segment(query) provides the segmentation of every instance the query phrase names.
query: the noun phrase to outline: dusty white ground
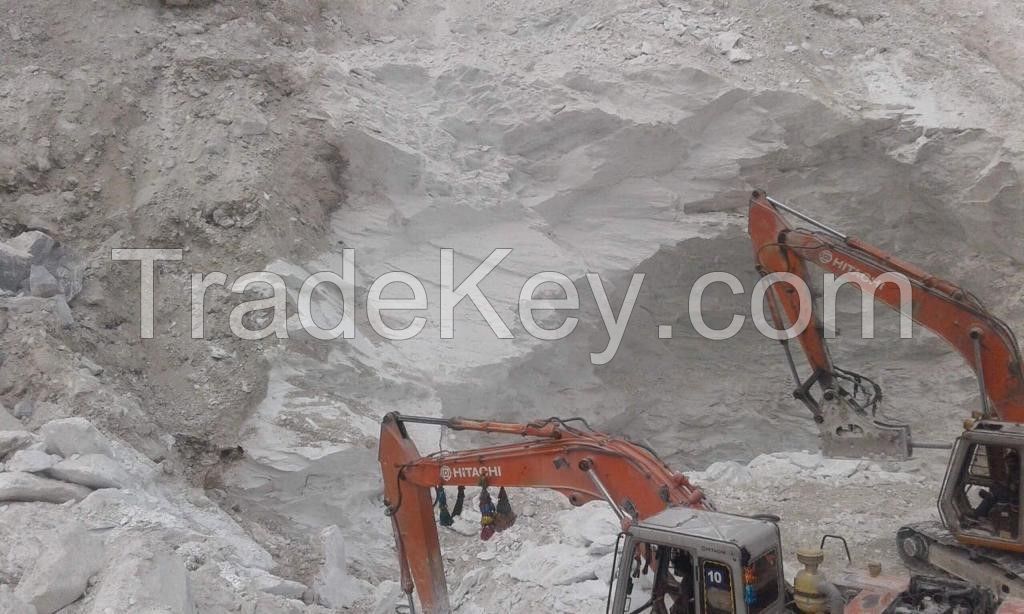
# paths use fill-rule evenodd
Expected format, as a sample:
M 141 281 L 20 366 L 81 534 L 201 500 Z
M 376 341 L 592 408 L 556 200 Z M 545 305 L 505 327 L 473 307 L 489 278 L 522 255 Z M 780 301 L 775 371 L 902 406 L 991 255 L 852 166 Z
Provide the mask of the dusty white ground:
M 743 213 L 748 192 L 756 186 L 975 291 L 1016 328 L 1024 322 L 1021 297 L 1021 81 L 1020 4 L 963 0 L 848 3 L 811 1 L 574 2 L 207 2 L 182 8 L 122 0 L 90 3 L 7 3 L 0 35 L 0 239 L 37 227 L 57 237 L 85 272 L 82 293 L 70 301 L 75 326 L 56 325 L 45 308 L 21 297 L 4 297 L 0 398 L 10 410 L 27 398 L 37 403 L 22 425 L 33 430 L 52 418 L 80 414 L 158 463 L 169 493 L 188 491 L 232 521 L 247 541 L 231 550 L 208 544 L 190 574 L 199 611 L 252 607 L 302 610 L 301 600 L 267 597 L 238 569 L 265 570 L 314 589 L 326 562 L 320 531 L 336 524 L 345 540 L 345 606 L 356 613 L 391 606 L 396 573 L 377 475 L 375 441 L 378 420 L 386 411 L 524 419 L 555 414 L 586 416 L 596 427 L 647 442 L 680 470 L 815 448 L 813 425 L 793 399 L 780 348 L 748 327 L 732 341 L 701 340 L 686 321 L 688 287 L 701 274 L 719 269 L 754 283 Z M 356 340 L 324 343 L 303 336 L 249 343 L 227 335 L 227 315 L 240 297 L 211 289 L 206 340 L 189 339 L 188 272 L 221 269 L 230 277 L 265 266 L 294 282 L 314 270 L 339 270 L 342 247 L 355 248 L 359 296 L 381 272 L 405 269 L 426 282 L 430 307 L 424 333 L 402 343 L 382 341 L 359 312 Z M 906 467 L 861 467 L 847 476 L 822 475 L 800 454 L 753 466 L 747 474 L 719 465 L 701 476 L 720 507 L 732 511 L 778 513 L 789 553 L 826 531 L 849 534 L 856 558 L 895 565 L 890 536 L 901 521 L 929 518 L 942 465 L 941 453 L 924 452 Z M 591 611 L 601 599 L 606 543 L 556 529 L 574 523 L 565 503 L 549 494 L 512 493 L 518 507 L 531 506 L 516 528 L 488 543 L 447 533 L 452 588 L 463 610 Z M 977 399 L 974 381 L 958 360 L 924 332 L 911 342 L 860 341 L 850 312 L 836 355 L 839 363 L 874 376 L 886 387 L 888 413 L 909 420 L 920 440 L 948 440 Z M 499 246 L 514 251 L 482 287 L 516 338 L 500 341 L 466 303 L 458 307 L 455 339 L 438 339 L 438 249 L 454 248 L 459 278 Z M 566 341 L 542 343 L 526 335 L 511 307 L 525 278 L 552 269 L 576 279 L 582 302 L 580 327 Z M 111 247 L 184 247 L 184 263 L 160 267 L 155 340 L 138 340 L 137 267 L 109 261 Z M 634 271 L 648 275 L 621 346 L 610 364 L 595 367 L 589 358 L 608 344 L 585 273 L 599 273 L 616 307 Z M 709 323 L 723 326 L 749 299 L 711 290 L 704 303 Z M 47 536 L 42 526 L 4 569 L 0 581 L 16 584 Z M 26 503 L 0 510 L 5 536 L 21 531 Z M 580 560 L 539 576 L 534 545 L 544 543 L 543 561 Z M 335 296 L 318 302 L 318 316 L 336 318 L 341 305 Z M 192 508 L 176 505 L 172 516 L 192 522 Z M 423 435 L 424 453 L 437 449 L 437 433 Z M 446 437 L 446 447 L 474 445 L 468 437 Z M 673 324 L 674 339 L 658 339 L 659 324 Z M 181 549 L 173 534 L 154 530 L 158 540 Z M 267 559 L 238 557 L 255 546 Z

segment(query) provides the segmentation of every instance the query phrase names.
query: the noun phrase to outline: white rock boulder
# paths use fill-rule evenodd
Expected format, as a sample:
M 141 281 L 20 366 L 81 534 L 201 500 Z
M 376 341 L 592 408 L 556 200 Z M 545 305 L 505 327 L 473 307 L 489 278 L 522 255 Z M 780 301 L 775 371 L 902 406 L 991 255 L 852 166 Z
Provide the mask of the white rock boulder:
M 130 476 L 118 462 L 103 454 L 82 454 L 59 462 L 52 466 L 47 472 L 50 477 L 95 489 L 112 488 L 123 488 L 129 485 L 132 480 Z
M 4 585 L 0 585 L 0 614 L 37 614 L 35 607 L 22 601 L 19 597 L 12 592 L 8 586 Z
M 753 478 L 752 474 L 746 466 L 734 461 L 722 461 L 713 463 L 702 472 L 700 480 L 726 485 L 733 486 L 749 483 Z
M 618 533 L 608 533 L 595 536 L 593 540 L 587 547 L 588 554 L 595 556 L 605 555 L 614 551 L 618 538 Z
M 291 599 L 300 600 L 308 589 L 305 585 L 270 574 L 262 574 L 256 576 L 251 583 L 252 588 L 258 591 Z
M 115 562 L 102 575 L 89 614 L 100 614 L 130 612 L 147 612 L 165 614 L 194 614 L 195 610 L 189 578 L 182 560 L 176 555 L 159 547 L 144 543 L 140 540 L 129 544 L 111 557 Z
M 34 435 L 26 431 L 0 431 L 0 458 L 28 446 L 35 441 Z
M 820 467 L 825 460 L 823 456 L 819 453 L 811 453 L 804 451 L 799 452 L 777 453 L 782 457 L 788 458 L 791 463 L 805 470 L 814 470 Z
M 314 582 L 314 589 L 319 600 L 324 605 L 338 609 L 350 607 L 356 602 L 370 595 L 373 589 L 372 585 L 349 574 L 348 570 L 344 536 L 338 526 L 332 525 L 322 531 L 320 539 L 324 549 L 325 561 Z
M 90 578 L 104 566 L 104 549 L 102 541 L 77 525 L 64 533 L 49 547 L 41 551 L 40 557 L 20 581 L 14 593 L 21 599 L 34 606 L 39 614 L 51 614 L 74 602 L 85 593 Z
M 821 465 L 815 469 L 813 476 L 819 478 L 847 478 L 852 476 L 858 471 L 861 466 L 861 461 L 855 460 L 833 459 L 824 459 Z
M 92 490 L 86 487 L 61 481 L 38 476 L 24 472 L 2 472 L 0 476 L 0 502 L 34 502 L 63 503 L 69 501 L 82 499 L 90 494 Z
M 726 31 L 718 34 L 713 40 L 713 45 L 721 54 L 725 54 L 736 47 L 742 38 L 742 35 L 736 32 L 730 31 Z
M 563 543 L 550 543 L 528 548 L 524 543 L 523 554 L 509 566 L 508 573 L 513 579 L 538 585 L 547 588 L 576 584 L 589 580 L 597 579 L 592 560 L 584 549 Z
M 75 454 L 102 454 L 108 456 L 113 456 L 109 439 L 87 420 L 80 417 L 73 417 L 49 422 L 40 428 L 40 434 L 46 444 L 47 451 L 67 458 Z
M 786 455 L 777 453 L 773 454 L 763 454 L 754 458 L 747 466 L 752 476 L 759 481 L 779 482 L 794 479 L 806 472 L 806 468 L 796 463 Z
M 608 504 L 602 501 L 594 501 L 583 506 L 560 512 L 557 517 L 557 523 L 561 529 L 563 540 L 573 545 L 584 546 L 589 546 L 596 541 L 606 542 L 607 538 L 611 537 L 613 543 L 620 530 L 619 522 Z
M 40 450 L 26 449 L 22 449 L 12 454 L 5 464 L 5 470 L 17 472 L 38 473 L 46 471 L 62 460 L 59 456 L 48 454 Z
M 392 614 L 398 610 L 397 605 L 407 605 L 407 598 L 398 582 L 385 580 L 376 586 L 372 614 Z M 452 603 L 458 608 L 460 612 L 467 609 L 459 606 L 465 599 L 467 592 L 476 585 L 482 573 L 481 567 L 470 571 L 465 574 L 459 588 L 452 595 Z
M 727 59 L 732 63 L 743 63 L 751 61 L 753 57 L 751 53 L 741 48 L 733 48 L 727 51 Z

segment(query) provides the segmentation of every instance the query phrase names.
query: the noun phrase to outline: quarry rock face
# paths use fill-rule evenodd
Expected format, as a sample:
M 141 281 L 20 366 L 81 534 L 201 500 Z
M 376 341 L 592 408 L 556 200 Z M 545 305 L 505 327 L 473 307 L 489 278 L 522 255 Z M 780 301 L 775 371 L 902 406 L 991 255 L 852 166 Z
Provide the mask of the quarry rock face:
M 580 416 L 596 429 L 640 441 L 706 489 L 720 510 L 778 515 L 788 570 L 797 547 L 818 542 L 823 532 L 850 534 L 854 557 L 900 565 L 891 536 L 903 523 L 932 520 L 943 459 L 929 456 L 894 465 L 822 458 L 811 418 L 792 398 L 793 383 L 778 346 L 746 323 L 733 338 L 703 339 L 690 319 L 690 290 L 705 273 L 734 274 L 746 292 L 709 287 L 700 309 L 713 329 L 750 313 L 755 271 L 744 218 L 750 191 L 759 187 L 813 216 L 965 286 L 1020 331 L 1024 219 L 1020 215 L 1024 113 L 1016 69 L 1024 63 L 1019 3 L 948 0 L 939 12 L 929 2 L 634 2 L 601 0 L 568 10 L 563 3 L 320 2 L 279 0 L 253 10 L 213 0 L 105 3 L 39 0 L 5 5 L 0 92 L 0 464 L 0 611 L 160 612 L 391 612 L 404 603 L 375 451 L 379 422 L 387 412 L 527 421 L 551 415 Z M 464 513 L 439 535 L 459 612 L 602 612 L 616 543 L 616 522 L 599 503 L 573 508 L 555 492 L 510 489 L 518 523 L 486 542 L 480 541 L 479 489 L 468 489 Z M 840 308 L 835 362 L 877 375 L 887 388 L 885 411 L 909 421 L 922 441 L 951 441 L 977 399 L 976 383 L 961 361 L 932 337 L 861 339 L 853 300 Z M 303 332 L 295 314 L 303 279 L 316 272 L 344 272 L 347 249 L 355 251 L 355 337 L 323 341 Z M 383 323 L 398 327 L 422 316 L 423 332 L 408 340 L 388 340 L 375 329 L 362 302 L 375 278 L 395 270 L 415 275 L 428 295 L 428 309 L 384 314 Z M 239 299 L 270 298 L 269 288 L 230 289 L 243 271 L 272 271 L 286 282 L 284 336 L 242 340 L 230 328 Z M 496 333 L 472 300 L 453 308 L 453 338 L 443 337 L 441 251 L 450 255 L 455 286 L 499 247 L 513 250 L 479 285 L 511 336 Z M 542 270 L 563 274 L 579 296 L 579 308 L 535 312 L 540 329 L 578 321 L 563 340 L 541 340 L 519 306 L 526 279 Z M 113 257 L 113 249 L 180 249 L 181 259 L 154 263 L 153 339 L 142 339 L 142 265 Z M 102 568 L 91 574 L 58 539 L 72 525 L 102 540 Z M 313 318 L 326 328 L 346 315 L 347 298 L 324 283 L 309 299 Z M 484 444 L 466 433 L 412 429 L 423 455 Z M 194 302 L 192 284 L 215 270 L 227 277 Z M 273 320 L 272 308 L 261 308 L 237 318 L 256 330 Z M 607 312 L 624 315 L 621 339 L 607 327 Z M 538 300 L 561 300 L 560 287 L 536 287 Z M 631 309 L 624 309 L 633 278 L 644 275 Z M 195 339 L 194 312 L 206 327 Z

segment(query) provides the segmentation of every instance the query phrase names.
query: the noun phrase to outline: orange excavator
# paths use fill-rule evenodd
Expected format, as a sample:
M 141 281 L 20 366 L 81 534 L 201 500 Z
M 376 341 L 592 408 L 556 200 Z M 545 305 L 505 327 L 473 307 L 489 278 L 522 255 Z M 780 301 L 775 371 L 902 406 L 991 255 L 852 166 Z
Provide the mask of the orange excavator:
M 776 517 L 746 516 L 717 512 L 700 490 L 642 445 L 594 431 L 581 419 L 550 419 L 521 424 L 453 418 L 416 417 L 391 413 L 382 420 L 379 455 L 384 483 L 384 504 L 393 526 L 402 587 L 408 601 L 395 611 L 417 614 L 417 598 L 423 614 L 452 613 L 437 526 L 449 514 L 441 496 L 445 487 L 480 487 L 482 538 L 491 538 L 502 506 L 485 511 L 487 487 L 547 488 L 564 494 L 574 506 L 597 500 L 606 502 L 622 523 L 612 562 L 606 614 L 903 614 L 915 612 L 962 614 L 1024 614 L 1024 600 L 995 598 L 992 593 L 974 585 L 926 577 L 885 577 L 848 570 L 839 584 L 830 583 L 818 570 L 824 556 L 818 548 L 797 551 L 797 559 L 806 566 L 797 573 L 791 586 L 785 582 L 782 561 L 783 551 Z M 454 430 L 522 436 L 526 441 L 461 451 L 444 451 L 422 457 L 409 432 L 410 425 L 430 425 Z M 635 580 L 650 572 L 649 584 Z M 434 503 L 443 509 L 435 521 Z M 440 492 L 436 499 L 430 495 L 434 487 Z
M 448 486 L 477 486 L 547 488 L 563 493 L 576 507 L 593 500 L 605 500 L 620 520 L 627 536 L 622 563 L 628 567 L 633 563 L 632 553 L 647 546 L 684 547 L 685 538 L 704 544 L 709 552 L 690 561 L 711 573 L 716 581 L 706 593 L 709 600 L 732 601 L 745 567 L 761 564 L 761 600 L 779 601 L 783 587 L 778 557 L 778 529 L 771 522 L 714 513 L 708 499 L 681 474 L 675 473 L 651 451 L 634 443 L 594 432 L 581 419 L 565 420 L 553 419 L 525 424 L 516 424 L 458 419 L 439 419 L 389 413 L 381 425 L 379 457 L 384 484 L 385 505 L 392 522 L 403 590 L 409 597 L 409 608 L 414 611 L 413 590 L 415 586 L 424 614 L 448 614 L 451 610 L 434 516 L 432 488 Z M 460 431 L 526 436 L 526 441 L 471 450 L 421 456 L 406 427 L 413 424 L 430 425 Z M 614 594 L 614 612 L 628 612 L 633 575 L 626 571 L 620 590 Z M 722 538 L 733 532 L 745 531 L 743 550 Z M 670 560 L 662 556 L 663 566 Z
M 766 295 L 775 330 L 786 330 L 811 315 L 808 327 L 793 327 L 811 372 L 801 377 L 788 340 L 781 340 L 795 384 L 794 396 L 807 406 L 819 428 L 822 451 L 829 456 L 908 458 L 916 448 L 951 446 L 914 443 L 908 426 L 884 417 L 880 411 L 881 389 L 867 378 L 836 366 L 828 350 L 826 328 L 815 307 L 814 294 L 799 287 L 813 287 L 808 264 L 812 263 L 832 276 L 822 282 L 850 281 L 855 287 L 936 334 L 954 347 L 977 377 L 981 405 L 966 417 L 963 434 L 954 443 L 937 505 L 942 523 L 925 523 L 899 529 L 896 542 L 908 566 L 929 566 L 994 590 L 998 596 L 1024 596 L 1024 530 L 1021 510 L 1021 459 L 1024 454 L 1024 375 L 1017 342 L 1012 330 L 967 290 L 822 223 L 756 190 L 749 203 L 749 230 L 758 272 L 774 281 Z M 801 219 L 808 227 L 791 228 L 785 216 Z

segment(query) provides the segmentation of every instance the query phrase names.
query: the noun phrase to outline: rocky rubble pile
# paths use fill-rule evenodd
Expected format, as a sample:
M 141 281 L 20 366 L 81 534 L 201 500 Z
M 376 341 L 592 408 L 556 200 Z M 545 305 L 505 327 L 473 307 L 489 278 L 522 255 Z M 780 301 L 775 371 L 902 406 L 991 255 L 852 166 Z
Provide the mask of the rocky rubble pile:
M 0 453 L 9 455 L 0 474 L 0 501 L 42 501 L 56 503 L 81 500 L 94 489 L 127 487 L 133 479 L 112 456 L 112 450 L 98 430 L 83 418 L 70 418 L 48 422 L 37 435 L 24 431 L 0 431 Z
M 37 303 L 33 299 L 45 299 L 53 312 L 66 327 L 74 323 L 68 303 L 82 289 L 82 270 L 65 251 L 59 243 L 46 233 L 38 230 L 28 230 L 5 242 L 0 242 L 0 297 L 18 297 L 22 299 L 17 305 L 8 305 L 8 309 Z
M 36 431 L 0 429 L 0 612 L 48 614 L 59 611 L 104 614 L 111 612 L 155 611 L 171 613 L 216 612 L 322 612 L 317 603 L 351 606 L 370 592 L 348 574 L 343 541 L 336 528 L 323 536 L 325 551 L 316 589 L 275 575 L 272 556 L 201 492 L 180 485 L 172 479 L 170 461 L 157 464 L 118 440 L 106 436 L 85 418 L 75 417 L 49 421 Z M 19 421 L 5 414 L 2 418 L 5 427 Z

